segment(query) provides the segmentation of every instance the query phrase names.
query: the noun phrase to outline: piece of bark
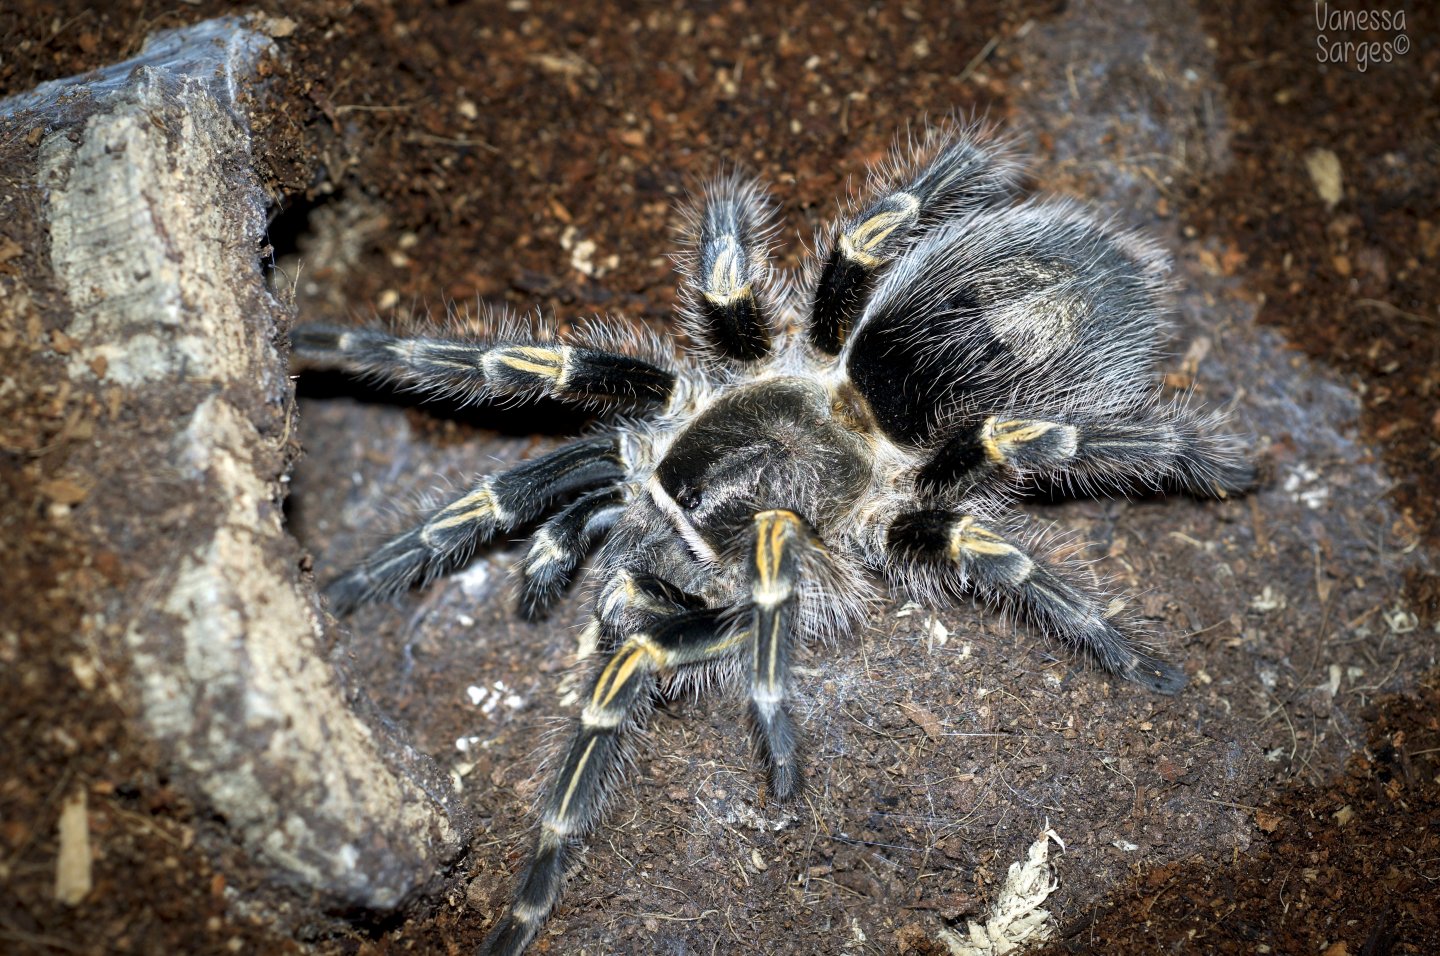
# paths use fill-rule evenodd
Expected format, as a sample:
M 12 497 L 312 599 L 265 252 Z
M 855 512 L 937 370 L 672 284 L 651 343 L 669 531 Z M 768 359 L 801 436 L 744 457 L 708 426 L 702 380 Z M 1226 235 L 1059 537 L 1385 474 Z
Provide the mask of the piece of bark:
M 47 190 L 41 230 L 51 237 L 34 284 L 58 288 L 70 310 L 58 340 L 71 395 L 87 395 L 112 412 L 97 436 L 70 457 L 71 484 L 87 491 L 78 501 L 57 497 L 51 508 L 77 508 L 91 554 L 106 556 L 113 588 L 88 595 L 87 631 L 101 671 L 123 675 L 111 690 L 126 701 L 146 735 L 156 741 L 177 782 L 220 818 L 264 873 L 342 907 L 390 908 L 434 884 L 465 844 L 470 828 L 448 778 L 396 734 L 326 651 L 335 643 L 281 515 L 293 400 L 282 343 L 290 316 L 267 288 L 261 268 L 267 202 L 254 173 L 243 91 L 252 88 L 258 62 L 276 50 L 254 21 L 227 17 L 155 36 L 137 58 L 81 77 L 48 83 L 0 105 L 0 120 L 37 130 L 37 184 Z

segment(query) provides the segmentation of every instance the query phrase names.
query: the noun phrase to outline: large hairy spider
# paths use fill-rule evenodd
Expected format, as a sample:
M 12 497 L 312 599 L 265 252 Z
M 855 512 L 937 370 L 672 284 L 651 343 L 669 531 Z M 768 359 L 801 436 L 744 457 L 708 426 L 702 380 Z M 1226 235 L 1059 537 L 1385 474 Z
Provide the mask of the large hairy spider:
M 487 475 L 328 586 L 337 613 L 442 575 L 496 535 L 539 522 L 519 573 L 521 603 L 532 614 L 552 604 L 592 549 L 597 592 L 586 640 L 599 651 L 580 716 L 541 803 L 539 834 L 510 906 L 485 943 L 486 953 L 519 954 L 532 940 L 557 901 L 573 848 L 594 826 L 624 757 L 626 736 L 643 723 L 659 691 L 698 675 L 728 675 L 748 693 L 751 732 L 773 800 L 793 799 L 803 785 L 797 733 L 787 702 L 791 662 L 799 645 L 847 633 L 884 580 L 891 589 L 932 605 L 964 591 L 1025 618 L 1115 674 L 1167 695 L 1184 686 L 1184 672 L 1147 651 L 1122 611 L 1076 568 L 1043 555 L 1011 503 L 1028 480 L 1045 479 L 1089 489 L 1163 484 L 1218 497 L 1250 485 L 1254 471 L 1217 416 L 1202 417 L 1161 393 L 1154 371 L 1164 335 L 1168 259 L 1151 241 L 1115 227 L 1071 200 L 1018 197 L 1018 164 L 1003 143 L 975 127 L 953 127 L 904 145 L 870 179 L 866 195 L 818 240 L 820 253 L 799 279 L 778 276 L 768 261 L 774 214 L 760 185 L 730 174 L 708 183 L 689 214 L 679 315 L 689 345 L 683 352 L 633 329 L 591 323 L 565 336 L 502 321 L 485 338 L 401 338 L 375 330 L 314 325 L 297 328 L 293 348 L 302 365 L 343 369 L 438 395 L 519 401 L 543 396 L 613 409 L 588 437 L 499 474 Z

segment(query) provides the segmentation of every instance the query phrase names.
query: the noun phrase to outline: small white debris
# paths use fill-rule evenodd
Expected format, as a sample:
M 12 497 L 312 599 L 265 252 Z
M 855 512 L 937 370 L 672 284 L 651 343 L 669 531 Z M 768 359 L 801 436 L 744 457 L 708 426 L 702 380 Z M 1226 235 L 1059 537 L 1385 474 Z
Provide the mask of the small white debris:
M 1318 483 L 1321 475 L 1316 471 L 1303 463 L 1295 466 L 1286 477 L 1282 486 L 1284 491 L 1290 495 L 1293 500 L 1313 510 L 1318 509 L 1327 501 L 1330 495 L 1330 488 Z
M 858 918 L 851 917 L 851 931 L 853 943 L 862 944 L 868 941 L 868 937 L 864 932 L 859 922 Z
M 463 736 L 455 739 L 455 748 L 462 753 L 467 753 L 478 744 L 481 742 L 482 738 L 478 736 Z
M 1267 613 L 1285 608 L 1289 602 L 1283 593 L 1277 591 L 1267 584 L 1262 590 L 1261 594 L 1253 598 L 1250 602 L 1251 608 L 1262 613 Z
M 748 802 L 741 801 L 733 801 L 722 819 L 729 825 L 742 825 L 754 830 L 776 832 L 795 822 L 797 818 L 792 812 L 782 809 L 776 818 L 770 820 Z
M 62 808 L 58 824 L 58 848 L 54 888 L 55 899 L 68 906 L 78 906 L 92 889 L 92 856 L 89 838 L 87 800 L 86 792 L 82 788 L 66 800 Z
M 1322 686 L 1332 698 L 1336 696 L 1340 689 L 1343 677 L 1343 671 L 1340 665 L 1336 664 L 1331 664 L 1328 668 L 1328 682 Z
M 457 621 L 462 627 L 469 628 L 473 627 L 476 622 L 474 618 L 467 614 L 462 613 L 457 615 Z
M 923 610 L 922 606 L 915 602 L 911 601 L 904 604 L 893 614 L 897 618 L 905 618 Z
M 619 255 L 612 255 L 599 262 L 594 259 L 599 246 L 592 240 L 578 238 L 579 230 L 571 224 L 561 234 L 560 241 L 562 248 L 570 253 L 570 263 L 572 268 L 589 278 L 599 278 L 619 265 Z
M 936 644 L 943 646 L 948 642 L 950 631 L 933 615 L 927 619 L 927 649 L 932 651 Z
M 466 688 L 466 693 L 473 705 L 478 706 L 483 714 L 490 715 L 502 704 L 512 710 L 517 710 L 524 706 L 524 699 L 511 691 L 503 681 L 496 680 L 490 689 L 472 685 Z
M 1391 632 L 1398 635 L 1412 632 L 1418 628 L 1419 621 L 1416 615 L 1404 607 L 1398 605 L 1392 609 L 1382 613 Z
M 1118 839 L 1112 842 L 1112 846 L 1124 852 L 1136 852 L 1139 848 L 1138 844 L 1122 839 Z
M 1342 172 L 1341 162 L 1336 154 L 1329 149 L 1319 148 L 1308 153 L 1305 160 L 1306 166 L 1317 193 L 1328 208 L 1332 208 L 1340 202 L 1343 197 Z
M 1041 908 L 1041 904 L 1059 886 L 1053 868 L 1048 861 L 1048 844 L 1052 839 L 1064 851 L 1064 843 L 1052 829 L 1047 829 L 1029 849 L 1025 861 L 1011 864 L 1006 880 L 991 910 L 990 917 L 983 926 L 973 921 L 968 922 L 969 940 L 947 929 L 940 930 L 940 938 L 955 956 L 1000 956 L 1017 950 L 1023 946 L 1044 940 L 1050 936 L 1049 911 Z

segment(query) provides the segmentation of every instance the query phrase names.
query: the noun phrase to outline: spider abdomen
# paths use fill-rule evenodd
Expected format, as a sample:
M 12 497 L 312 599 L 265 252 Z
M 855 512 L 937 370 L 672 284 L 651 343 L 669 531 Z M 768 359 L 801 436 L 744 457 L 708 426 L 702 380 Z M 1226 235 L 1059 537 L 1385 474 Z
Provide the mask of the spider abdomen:
M 1045 416 L 1078 409 L 1121 412 L 1135 407 L 1153 395 L 1151 374 L 1164 328 L 1167 259 L 1145 241 L 1107 227 L 1072 202 L 1030 202 L 1007 210 L 985 210 L 931 232 L 891 268 L 875 293 L 843 358 L 848 372 L 875 411 L 881 426 L 894 441 L 921 445 L 944 437 L 954 428 L 999 413 Z

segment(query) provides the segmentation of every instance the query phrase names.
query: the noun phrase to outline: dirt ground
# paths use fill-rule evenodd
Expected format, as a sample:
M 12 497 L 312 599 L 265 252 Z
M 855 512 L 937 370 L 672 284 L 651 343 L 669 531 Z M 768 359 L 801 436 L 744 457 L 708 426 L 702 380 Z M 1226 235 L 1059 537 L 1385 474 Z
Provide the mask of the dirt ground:
M 291 19 L 255 115 L 263 178 L 276 203 L 268 257 L 300 320 L 348 321 L 477 307 L 539 310 L 562 321 L 602 312 L 669 330 L 675 198 L 721 162 L 736 162 L 770 180 L 785 217 L 785 265 L 906 124 L 954 112 L 986 114 L 1023 138 L 1036 188 L 1082 197 L 1157 235 L 1177 257 L 1176 352 L 1166 380 L 1231 413 L 1254 441 L 1266 478 L 1253 496 L 1215 504 L 1173 497 L 1030 501 L 1033 516 L 1064 528 L 1159 628 L 1192 681 L 1174 700 L 1115 683 L 981 609 L 886 605 L 854 639 L 801 660 L 799 700 L 813 775 L 803 803 L 763 806 L 735 701 L 674 700 L 657 711 L 637 762 L 535 952 L 948 953 L 940 933 L 982 918 L 1011 864 L 1047 826 L 1058 832 L 1055 952 L 1426 953 L 1440 951 L 1440 593 L 1434 566 L 1440 539 L 1440 218 L 1440 34 L 1418 8 L 1401 31 L 1318 29 L 1312 4 L 828 3 L 759 12 L 742 3 L 550 6 L 537 2 L 416 4 L 316 0 L 266 12 Z M 468 952 L 498 914 L 527 843 L 544 734 L 567 716 L 581 591 L 539 625 L 516 620 L 507 577 L 516 546 L 491 550 L 447 581 L 351 617 L 351 653 L 374 698 L 461 786 L 481 831 L 445 893 L 390 916 L 327 913 L 262 880 L 137 728 L 123 690 L 84 667 L 83 619 L 97 589 L 123 586 L 125 556 L 83 554 L 56 504 L 83 517 L 84 504 L 56 476 L 103 440 L 104 412 L 80 408 L 55 385 L 63 302 L 0 296 L 0 549 L 0 727 L 0 948 L 20 952 Z M 422 495 L 558 444 L 585 421 L 571 412 L 436 408 L 326 377 L 302 381 L 289 521 L 323 582 L 404 521 Z M 0 12 L 0 97 L 133 55 L 150 32 L 260 7 L 204 2 L 161 9 L 133 0 L 97 7 L 18 1 Z M 0 127 L 0 290 L 34 280 L 46 241 L 17 225 L 34 220 L 24 128 Z M 55 900 L 56 826 L 67 796 L 85 792 L 97 884 L 77 907 Z M 1406 47 L 1388 62 L 1319 63 L 1320 35 Z

